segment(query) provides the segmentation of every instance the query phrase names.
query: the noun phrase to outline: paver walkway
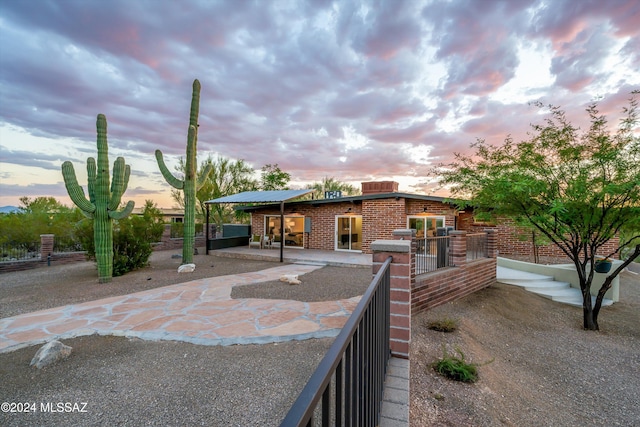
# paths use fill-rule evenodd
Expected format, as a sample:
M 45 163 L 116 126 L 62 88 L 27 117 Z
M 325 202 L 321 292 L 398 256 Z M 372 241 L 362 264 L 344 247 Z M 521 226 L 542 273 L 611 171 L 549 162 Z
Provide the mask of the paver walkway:
M 231 290 L 233 286 L 278 280 L 284 273 L 301 275 L 322 267 L 317 265 L 290 264 L 249 273 L 201 279 L 126 295 L 66 306 L 0 319 L 0 353 L 56 339 L 62 339 L 94 334 L 134 337 L 150 340 L 177 340 L 203 345 L 226 345 L 276 342 L 289 340 L 336 336 L 359 301 L 360 297 L 337 301 L 313 302 L 308 303 L 288 300 L 231 299 Z

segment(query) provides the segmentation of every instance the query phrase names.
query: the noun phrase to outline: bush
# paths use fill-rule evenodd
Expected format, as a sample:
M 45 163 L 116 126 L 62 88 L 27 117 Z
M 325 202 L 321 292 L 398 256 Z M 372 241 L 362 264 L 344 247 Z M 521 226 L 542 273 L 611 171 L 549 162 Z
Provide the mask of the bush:
M 164 229 L 161 212 L 151 202 L 147 200 L 142 215 L 130 215 L 129 217 L 113 222 L 114 255 L 113 260 L 113 276 L 117 277 L 139 268 L 147 266 L 152 250 L 151 244 L 160 240 Z M 85 219 L 77 224 L 75 232 L 78 239 L 82 244 L 90 259 L 95 259 L 95 248 L 93 232 L 93 220 Z
M 457 329 L 458 325 L 457 319 L 445 318 L 438 320 L 426 322 L 426 327 L 432 330 L 449 333 L 449 332 L 453 332 Z
M 443 346 L 443 357 L 432 364 L 433 369 L 440 374 L 446 377 L 457 381 L 468 382 L 472 383 L 477 381 L 478 377 L 478 373 L 477 369 L 479 365 L 472 363 L 467 363 L 463 352 L 458 347 L 455 350 L 459 357 L 448 353 L 444 345 Z M 487 362 L 490 363 L 494 360 Z

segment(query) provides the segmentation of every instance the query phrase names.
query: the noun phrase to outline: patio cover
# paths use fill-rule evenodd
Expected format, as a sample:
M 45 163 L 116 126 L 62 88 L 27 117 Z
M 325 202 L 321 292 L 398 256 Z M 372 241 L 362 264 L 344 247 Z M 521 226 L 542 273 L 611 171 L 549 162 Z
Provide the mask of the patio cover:
M 208 204 L 231 203 L 237 204 L 240 203 L 280 203 L 280 231 L 284 230 L 284 203 L 288 201 L 309 193 L 315 191 L 311 189 L 305 189 L 303 190 L 284 190 L 262 191 L 248 191 L 207 201 L 205 203 L 207 206 L 207 223 L 206 232 L 207 236 L 206 253 L 208 254 L 209 209 Z M 284 240 L 281 236 L 280 251 L 280 262 L 283 262 L 283 254 Z

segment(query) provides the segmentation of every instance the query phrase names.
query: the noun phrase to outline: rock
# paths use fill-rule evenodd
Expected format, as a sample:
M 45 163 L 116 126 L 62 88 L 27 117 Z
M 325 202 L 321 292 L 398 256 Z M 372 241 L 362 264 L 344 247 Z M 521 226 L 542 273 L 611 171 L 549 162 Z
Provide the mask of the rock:
M 192 263 L 190 264 L 184 264 L 178 267 L 178 273 L 189 273 L 194 271 L 196 266 Z
M 53 340 L 41 347 L 36 353 L 29 366 L 34 366 L 39 369 L 49 365 L 57 361 L 67 358 L 71 353 L 72 347 L 63 344 L 57 340 Z
M 171 259 L 182 259 L 182 255 L 180 254 L 172 254 Z
M 281 276 L 280 281 L 290 283 L 288 284 L 294 285 L 298 285 L 302 282 L 298 279 L 298 275 L 288 274 L 286 274 Z

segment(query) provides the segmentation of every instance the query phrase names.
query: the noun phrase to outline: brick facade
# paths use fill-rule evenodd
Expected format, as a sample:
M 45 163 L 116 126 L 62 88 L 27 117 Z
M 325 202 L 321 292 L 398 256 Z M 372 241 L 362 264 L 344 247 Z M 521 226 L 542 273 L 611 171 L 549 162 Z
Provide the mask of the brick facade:
M 490 227 L 496 229 L 497 239 L 497 246 L 498 256 L 513 257 L 526 261 L 534 262 L 533 236 L 531 231 L 522 227 L 517 226 L 514 220 L 510 218 L 502 217 L 497 222 L 498 224 Z M 540 245 L 538 242 L 537 247 L 539 257 L 543 259 L 548 258 L 552 259 L 567 258 L 560 248 L 554 244 L 550 244 Z M 618 248 L 619 242 L 619 238 L 614 238 L 605 243 L 598 251 L 598 254 L 604 256 L 613 252 Z M 471 232 L 488 228 L 487 225 L 475 225 L 471 224 L 465 228 Z M 536 235 L 536 239 L 543 240 L 539 231 Z M 619 258 L 618 255 L 612 258 Z
M 445 217 L 445 225 L 454 227 L 456 223 L 455 208 L 446 203 L 436 201 L 413 199 L 399 196 L 389 195 L 389 197 L 347 201 L 336 200 L 329 203 L 291 203 L 285 204 L 285 215 L 297 214 L 310 219 L 311 223 L 311 233 L 304 233 L 303 247 L 308 249 L 335 250 L 336 229 L 336 217 L 343 215 L 362 215 L 362 253 L 371 253 L 370 245 L 373 241 L 383 239 L 393 239 L 392 234 L 394 230 L 406 228 L 408 215 L 422 215 L 426 213 Z M 265 216 L 280 215 L 279 207 L 270 206 L 252 210 L 251 217 L 251 226 L 253 234 L 261 234 L 265 232 Z

